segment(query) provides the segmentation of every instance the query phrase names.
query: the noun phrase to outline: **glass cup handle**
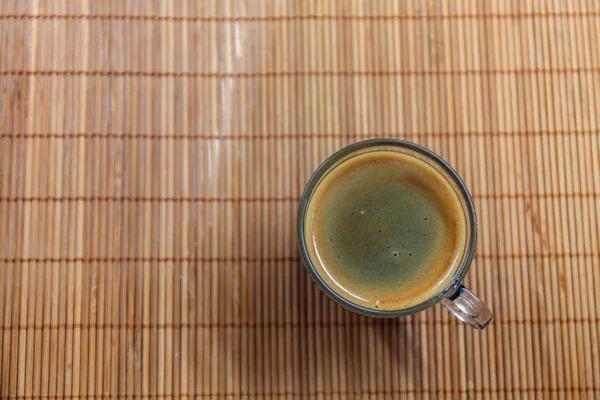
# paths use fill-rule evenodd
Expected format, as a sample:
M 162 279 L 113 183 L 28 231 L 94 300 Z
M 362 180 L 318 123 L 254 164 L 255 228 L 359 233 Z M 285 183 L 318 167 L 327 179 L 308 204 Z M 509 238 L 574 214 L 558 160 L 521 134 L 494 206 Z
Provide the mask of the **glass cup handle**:
M 443 299 L 440 303 L 444 306 L 456 317 L 467 324 L 476 329 L 484 329 L 489 324 L 493 317 L 493 312 L 474 294 L 465 287 L 461 285 L 452 295 Z

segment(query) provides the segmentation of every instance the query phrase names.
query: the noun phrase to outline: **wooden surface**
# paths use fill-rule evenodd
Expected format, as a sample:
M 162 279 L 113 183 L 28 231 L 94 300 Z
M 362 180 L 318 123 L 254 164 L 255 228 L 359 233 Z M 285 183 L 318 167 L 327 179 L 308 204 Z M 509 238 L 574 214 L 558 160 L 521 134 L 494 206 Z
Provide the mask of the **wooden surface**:
M 0 9 L 0 397 L 16 399 L 200 397 L 377 398 L 460 396 L 600 397 L 600 133 L 600 1 L 314 1 L 101 1 L 1 0 Z M 299 196 L 311 173 L 329 154 L 350 143 L 375 136 L 408 139 L 438 152 L 461 174 L 474 197 L 480 223 L 478 252 L 466 282 L 497 314 L 488 330 L 478 333 L 458 322 L 439 306 L 404 320 L 375 320 L 358 317 L 335 306 L 312 285 L 300 262 L 295 240 L 295 215 Z

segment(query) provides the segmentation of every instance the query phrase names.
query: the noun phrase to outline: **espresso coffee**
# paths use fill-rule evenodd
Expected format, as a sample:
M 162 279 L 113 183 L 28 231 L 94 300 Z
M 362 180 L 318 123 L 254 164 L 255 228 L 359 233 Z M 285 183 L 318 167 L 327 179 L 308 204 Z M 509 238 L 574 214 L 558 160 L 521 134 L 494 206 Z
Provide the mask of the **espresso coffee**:
M 308 253 L 318 273 L 329 287 L 346 300 L 369 309 L 388 310 L 401 310 L 423 303 L 447 287 L 459 268 L 466 245 L 467 219 L 457 193 L 440 172 L 424 161 L 414 156 L 393 151 L 379 150 L 357 155 L 341 163 L 322 178 L 309 200 L 304 228 Z

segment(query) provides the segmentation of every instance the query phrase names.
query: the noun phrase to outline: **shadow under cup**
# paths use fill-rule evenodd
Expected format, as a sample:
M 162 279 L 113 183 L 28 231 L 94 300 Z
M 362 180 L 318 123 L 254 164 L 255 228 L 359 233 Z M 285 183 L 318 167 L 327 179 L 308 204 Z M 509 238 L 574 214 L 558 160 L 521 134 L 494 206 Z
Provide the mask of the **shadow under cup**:
M 413 314 L 440 302 L 451 312 L 464 322 L 478 329 L 483 329 L 491 321 L 493 314 L 475 295 L 462 286 L 462 282 L 471 264 L 475 251 L 477 236 L 477 224 L 476 215 L 472 199 L 466 187 L 455 171 L 441 158 L 433 152 L 411 142 L 393 139 L 373 139 L 356 143 L 342 149 L 331 156 L 317 169 L 310 179 L 303 193 L 298 210 L 297 229 L 299 248 L 305 265 L 315 283 L 331 298 L 346 309 L 365 315 L 375 317 L 395 317 Z M 326 176 L 338 166 L 347 160 L 358 155 L 378 151 L 390 151 L 411 156 L 425 162 L 436 170 L 448 183 L 456 193 L 462 207 L 466 225 L 466 238 L 460 262 L 448 284 L 427 300 L 413 306 L 396 310 L 384 310 L 367 308 L 355 303 L 340 295 L 325 282 L 312 261 L 306 244 L 305 225 L 308 207 L 315 190 Z

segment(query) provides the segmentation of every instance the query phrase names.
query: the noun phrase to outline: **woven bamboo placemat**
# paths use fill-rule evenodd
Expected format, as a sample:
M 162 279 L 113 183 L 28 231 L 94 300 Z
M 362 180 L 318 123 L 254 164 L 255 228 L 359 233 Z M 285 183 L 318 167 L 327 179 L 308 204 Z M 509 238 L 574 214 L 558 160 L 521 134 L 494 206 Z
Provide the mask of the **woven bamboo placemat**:
M 0 5 L 0 397 L 16 399 L 200 397 L 379 398 L 458 396 L 600 396 L 599 310 L 600 306 L 600 133 L 600 3 L 596 1 L 241 1 L 44 1 L 1 0 Z M 312 285 L 299 260 L 295 239 L 295 215 L 299 196 L 312 171 L 330 154 L 349 143 L 372 137 L 406 138 L 436 151 L 458 170 L 473 194 L 480 221 L 480 239 L 474 265 L 465 282 L 493 308 L 497 317 L 484 333 L 467 328 L 439 307 L 401 320 L 375 320 L 355 316 L 334 305 Z

